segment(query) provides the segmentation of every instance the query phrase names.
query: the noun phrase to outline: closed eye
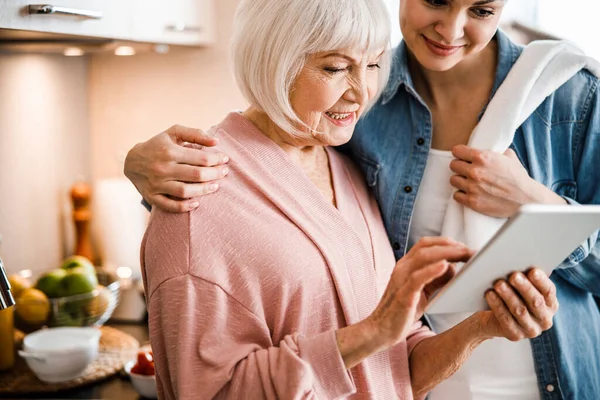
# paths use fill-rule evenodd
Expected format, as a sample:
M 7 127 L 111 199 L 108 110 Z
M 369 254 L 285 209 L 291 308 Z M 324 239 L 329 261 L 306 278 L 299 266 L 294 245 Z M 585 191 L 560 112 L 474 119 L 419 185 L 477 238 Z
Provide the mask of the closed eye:
M 324 70 L 329 73 L 334 74 L 336 74 L 347 70 L 347 68 L 341 68 L 325 67 Z

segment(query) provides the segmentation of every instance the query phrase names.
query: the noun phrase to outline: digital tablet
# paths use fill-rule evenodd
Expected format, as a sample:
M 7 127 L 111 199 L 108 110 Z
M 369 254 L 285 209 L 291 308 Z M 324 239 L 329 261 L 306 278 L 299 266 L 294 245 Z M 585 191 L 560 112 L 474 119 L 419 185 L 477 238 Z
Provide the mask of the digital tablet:
M 426 313 L 433 314 L 472 312 L 489 309 L 483 295 L 497 279 L 506 278 L 513 272 L 527 270 L 532 266 L 536 266 L 549 274 L 590 236 L 600 228 L 600 206 L 592 205 L 563 205 L 524 205 L 517 214 L 508 220 L 483 248 L 479 251 L 465 264 L 451 281 L 433 296 L 426 309 Z

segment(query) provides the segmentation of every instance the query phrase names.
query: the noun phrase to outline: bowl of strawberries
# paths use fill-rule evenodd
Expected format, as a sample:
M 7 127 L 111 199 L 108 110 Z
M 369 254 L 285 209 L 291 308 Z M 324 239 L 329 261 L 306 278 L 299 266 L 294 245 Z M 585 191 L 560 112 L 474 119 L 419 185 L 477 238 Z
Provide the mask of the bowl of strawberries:
M 136 391 L 143 397 L 151 399 L 156 399 L 157 395 L 154 360 L 152 350 L 141 348 L 137 354 L 137 358 L 126 363 L 124 367 L 125 371 L 129 376 Z

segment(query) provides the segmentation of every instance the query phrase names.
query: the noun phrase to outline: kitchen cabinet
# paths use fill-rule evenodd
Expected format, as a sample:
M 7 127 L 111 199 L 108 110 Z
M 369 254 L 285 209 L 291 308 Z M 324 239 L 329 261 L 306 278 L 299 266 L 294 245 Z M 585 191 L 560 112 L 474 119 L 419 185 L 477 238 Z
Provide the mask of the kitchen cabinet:
M 213 0 L 54 0 L 50 3 L 39 3 L 35 0 L 0 0 L 0 29 L 10 29 L 26 31 L 134 41 L 141 42 L 175 44 L 193 46 L 209 44 L 214 40 L 214 14 Z
M 161 43 L 187 45 L 197 45 L 210 44 L 214 39 L 214 9 L 212 0 L 135 0 L 135 13 L 133 13 L 133 35 L 137 41 L 153 43 Z
M 0 0 L 0 28 L 91 37 L 96 37 L 128 40 L 131 35 L 131 10 L 126 9 L 129 1 L 109 0 L 55 0 L 50 3 L 41 3 L 34 0 Z

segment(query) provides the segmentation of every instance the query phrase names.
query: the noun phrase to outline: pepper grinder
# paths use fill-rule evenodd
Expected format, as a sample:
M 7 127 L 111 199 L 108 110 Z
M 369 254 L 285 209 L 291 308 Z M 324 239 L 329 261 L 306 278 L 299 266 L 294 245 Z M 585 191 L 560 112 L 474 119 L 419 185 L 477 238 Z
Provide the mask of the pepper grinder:
M 76 236 L 76 242 L 74 254 L 86 257 L 93 262 L 94 260 L 91 242 L 90 229 L 91 211 L 90 209 L 91 189 L 90 185 L 84 182 L 76 182 L 71 189 L 71 197 L 73 205 L 73 219 L 75 224 Z

